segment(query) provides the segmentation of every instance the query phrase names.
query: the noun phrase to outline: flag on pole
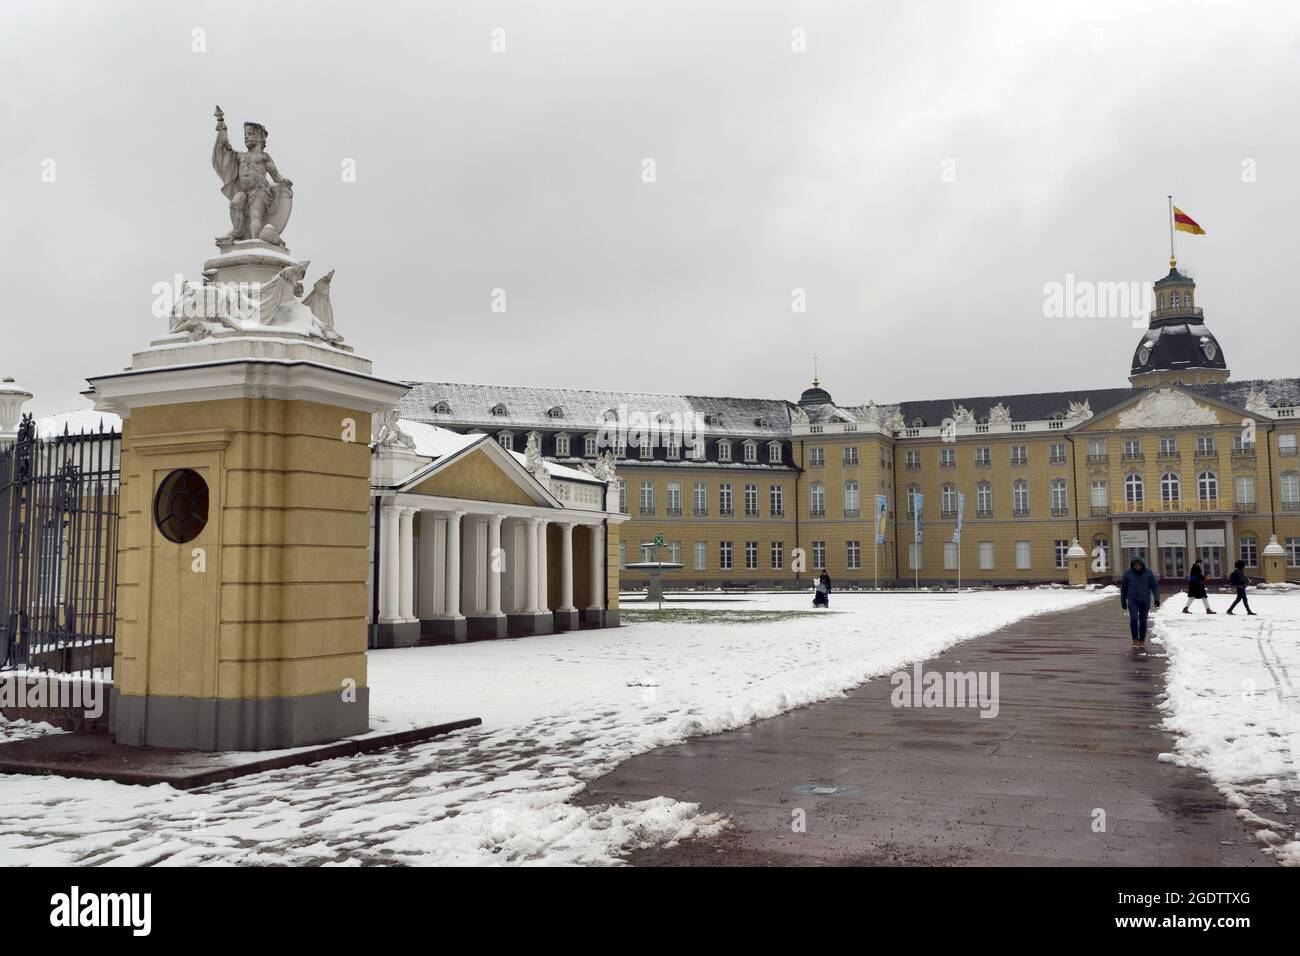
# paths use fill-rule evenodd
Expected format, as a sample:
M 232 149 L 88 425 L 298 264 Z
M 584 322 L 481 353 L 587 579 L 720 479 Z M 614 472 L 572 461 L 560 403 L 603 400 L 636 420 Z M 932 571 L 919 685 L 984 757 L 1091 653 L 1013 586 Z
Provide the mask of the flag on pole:
M 955 544 L 960 544 L 964 513 L 964 504 L 965 498 L 963 493 L 958 493 L 958 503 L 956 524 L 951 541 Z
M 886 495 L 876 495 L 876 545 L 885 544 L 886 517 L 888 504 L 888 499 Z
M 914 542 L 919 545 L 922 541 L 922 530 L 923 493 L 916 492 L 914 498 Z
M 1175 205 L 1173 208 L 1173 215 L 1174 229 L 1197 235 L 1204 235 L 1205 231 L 1198 223 Z

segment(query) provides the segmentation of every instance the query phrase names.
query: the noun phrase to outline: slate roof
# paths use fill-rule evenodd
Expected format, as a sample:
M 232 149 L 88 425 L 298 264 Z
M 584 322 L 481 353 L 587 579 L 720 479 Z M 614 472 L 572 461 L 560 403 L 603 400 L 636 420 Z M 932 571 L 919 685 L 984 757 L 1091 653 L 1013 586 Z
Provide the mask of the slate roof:
M 1186 369 L 1227 369 L 1223 351 L 1217 340 L 1204 323 L 1185 323 L 1163 324 L 1149 329 L 1143 335 L 1134 351 L 1130 374 L 1134 375 L 1150 371 L 1178 371 Z M 1214 357 L 1209 359 L 1202 346 L 1203 340 L 1214 343 L 1215 349 Z M 1146 362 L 1141 362 L 1139 352 L 1149 343 L 1150 353 Z
M 963 406 L 974 414 L 977 421 L 986 421 L 991 408 L 999 403 L 1008 408 L 1013 421 L 1038 421 L 1066 415 L 1071 402 L 1088 402 L 1094 417 L 1132 397 L 1135 391 L 1132 387 L 1066 391 L 1057 392 L 1009 394 L 904 402 L 897 405 L 908 427 L 919 419 L 925 426 L 939 426 L 944 418 L 952 416 L 957 406 Z M 884 406 L 881 410 L 887 417 L 893 406 Z
M 694 421 L 697 413 L 708 421 L 710 416 L 721 416 L 717 424 L 705 424 L 705 434 L 738 438 L 788 438 L 791 432 L 791 403 L 778 399 L 719 397 L 545 387 L 408 382 L 412 387 L 399 405 L 400 416 L 411 420 L 496 431 L 538 429 L 569 432 L 578 435 L 601 428 L 608 410 L 626 409 L 626 413 L 638 412 L 645 415 L 678 413 L 686 421 Z M 445 415 L 433 411 L 439 401 L 447 401 L 451 411 Z M 501 404 L 507 413 L 494 416 L 492 408 Z M 560 410 L 555 418 L 549 414 L 551 409 Z

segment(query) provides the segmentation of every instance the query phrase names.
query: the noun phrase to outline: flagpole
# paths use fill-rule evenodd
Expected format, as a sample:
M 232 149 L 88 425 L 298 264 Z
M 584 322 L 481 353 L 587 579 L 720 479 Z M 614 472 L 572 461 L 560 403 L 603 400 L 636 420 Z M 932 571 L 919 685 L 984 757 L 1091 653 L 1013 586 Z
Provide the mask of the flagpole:
M 1171 269 L 1175 267 L 1176 263 L 1176 259 L 1174 245 L 1174 223 L 1172 201 L 1172 195 L 1167 195 L 1168 207 L 1168 216 L 1170 236 L 1170 263 Z

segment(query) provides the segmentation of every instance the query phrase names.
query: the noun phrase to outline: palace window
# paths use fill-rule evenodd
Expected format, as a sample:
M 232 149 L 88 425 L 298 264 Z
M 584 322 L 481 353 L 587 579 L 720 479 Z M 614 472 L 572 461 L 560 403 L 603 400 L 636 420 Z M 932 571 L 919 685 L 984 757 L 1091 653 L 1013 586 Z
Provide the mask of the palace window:
M 1123 457 L 1128 460 L 1134 460 L 1143 458 L 1141 441 L 1134 439 L 1127 439 L 1124 443 L 1124 448 Z
M 1236 433 L 1233 437 L 1232 451 L 1234 455 L 1253 455 L 1255 450 L 1253 442 L 1244 441 L 1240 433 Z
M 1094 509 L 1105 509 L 1109 507 L 1108 484 L 1106 480 L 1093 480 L 1091 483 L 1091 507 Z
M 919 570 L 922 566 L 921 562 L 922 556 L 921 549 L 921 545 L 913 542 L 908 545 L 908 570 Z
M 745 544 L 745 566 L 746 570 L 757 570 L 758 566 L 758 542 L 754 541 L 747 541 Z
M 1297 455 L 1297 435 L 1293 432 L 1279 433 L 1277 439 L 1278 452 L 1280 456 L 1293 456 Z
M 1286 537 L 1285 541 L 1286 561 L 1288 567 L 1300 567 L 1300 537 Z
M 702 541 L 698 541 L 694 543 L 694 570 L 701 571 L 706 569 L 707 565 L 707 543 Z
M 1089 440 L 1088 453 L 1090 461 L 1097 462 L 1103 462 L 1108 458 L 1106 438 L 1094 438 Z
M 730 462 L 732 459 L 732 443 L 727 440 L 719 440 L 717 444 L 718 461 L 723 462 Z
M 844 517 L 849 518 L 860 516 L 860 493 L 858 481 L 850 480 L 844 483 L 843 501 L 844 509 Z
M 623 478 L 618 478 L 619 500 L 619 512 L 625 514 L 629 514 L 628 505 L 627 480 Z
M 707 516 L 708 512 L 708 489 L 707 482 L 703 481 L 695 481 L 693 488 L 693 509 L 695 516 Z
M 564 411 L 562 407 L 557 405 L 548 409 L 547 414 L 548 418 L 555 419 L 559 419 L 564 417 Z
M 681 548 L 680 541 L 676 540 L 668 541 L 668 560 L 673 563 L 681 563 Z
M 1296 472 L 1284 472 L 1281 476 L 1281 506 L 1287 510 L 1297 510 L 1300 506 L 1300 475 Z
M 919 450 L 912 449 L 905 452 L 905 468 L 915 470 L 921 468 L 921 459 Z
M 784 566 L 783 561 L 783 542 L 771 542 L 770 548 L 771 562 L 771 568 L 774 570 L 782 570 Z
M 595 458 L 598 451 L 596 435 L 589 434 L 584 436 L 584 457 L 589 458 Z
M 1177 440 L 1176 437 L 1161 437 L 1159 440 L 1159 457 L 1164 458 L 1178 458 Z
M 1198 435 L 1196 450 L 1198 455 L 1215 455 L 1215 439 L 1211 433 L 1206 435 Z
M 991 466 L 991 446 L 980 446 L 975 448 L 975 463 L 976 467 L 987 467 Z
M 916 507 L 916 500 L 917 496 L 920 492 L 917 486 L 913 485 L 908 487 L 907 492 L 907 501 L 906 516 L 910 518 L 915 517 Z
M 846 558 L 848 570 L 861 570 L 861 548 L 860 541 L 856 540 L 850 540 L 846 542 Z
M 639 458 L 642 460 L 649 460 L 653 458 L 653 446 L 650 440 L 647 436 L 642 436 L 638 448 Z
M 1028 482 L 1023 479 L 1017 479 L 1013 484 L 1012 492 L 1013 498 L 1013 515 L 1020 516 L 1028 515 L 1029 511 L 1029 491 Z
M 1061 478 L 1056 478 L 1051 481 L 1051 507 L 1053 514 L 1060 515 L 1068 513 L 1068 488 L 1066 480 Z
M 704 439 L 698 436 L 692 440 L 692 459 L 699 461 L 703 461 L 706 457 L 706 448 Z
M 982 570 L 992 570 L 994 567 L 994 544 L 990 541 L 981 541 L 978 546 L 979 558 L 979 568 Z
M 823 517 L 825 514 L 825 488 L 823 482 L 812 482 L 810 485 L 810 515 L 813 517 Z
M 825 460 L 825 449 L 820 447 L 810 448 L 809 457 L 809 467 L 819 467 L 824 466 Z
M 757 462 L 757 444 L 752 440 L 747 440 L 743 445 L 743 460 L 747 463 L 753 463 Z
M 1179 476 L 1173 473 L 1166 472 L 1161 478 L 1161 500 L 1164 502 L 1178 502 L 1181 498 L 1181 488 Z
M 977 502 L 976 500 L 977 516 L 982 517 L 991 517 L 993 512 L 992 493 L 992 484 L 986 481 L 982 481 L 977 484 L 976 488 Z
M 432 406 L 432 411 L 436 414 L 442 414 L 444 415 L 451 414 L 451 408 L 448 402 L 444 400 L 440 400 Z
M 557 457 L 569 457 L 570 453 L 570 437 L 566 434 L 558 434 L 555 438 L 555 453 Z
M 746 484 L 743 489 L 744 511 L 746 517 L 754 517 L 758 516 L 758 486 L 755 484 Z
M 769 463 L 780 464 L 783 460 L 783 450 L 780 442 L 772 442 L 768 444 Z
M 493 416 L 505 416 L 509 414 L 506 406 L 500 402 L 491 407 L 490 412 Z
M 514 446 L 514 435 L 510 432 L 502 432 L 498 434 L 498 442 L 502 448 L 508 451 L 512 451 Z
M 1240 539 L 1240 559 L 1249 567 L 1258 567 L 1258 545 L 1257 538 L 1251 534 L 1244 534 Z
M 824 540 L 814 540 L 812 543 L 812 564 L 814 569 L 824 569 L 826 565 L 826 544 Z
M 1237 506 L 1256 504 L 1255 485 L 1255 477 L 1251 475 L 1238 475 L 1235 480 L 1236 502 Z
M 1067 460 L 1065 443 L 1052 443 L 1049 447 L 1049 463 L 1056 464 L 1063 464 Z
M 682 487 L 680 481 L 669 481 L 666 486 L 667 502 L 667 514 L 670 516 L 679 516 L 682 512 Z
M 855 466 L 859 463 L 858 450 L 858 446 L 845 446 L 843 450 L 843 465 L 850 466 Z
M 620 568 L 625 568 L 627 563 L 626 560 L 626 542 L 620 541 L 618 545 L 618 563 Z
M 679 460 L 681 457 L 681 445 L 677 440 L 673 439 L 668 442 L 666 446 L 666 458 L 669 460 Z
M 781 517 L 784 515 L 783 498 L 783 486 L 778 484 L 770 485 L 769 492 L 769 497 L 770 515 L 773 517 Z
M 1217 501 L 1218 497 L 1218 479 L 1214 472 L 1210 471 L 1203 471 L 1198 477 L 1198 496 L 1201 501 Z
M 1058 569 L 1064 569 L 1068 567 L 1068 559 L 1069 541 L 1064 539 L 1056 539 L 1054 542 L 1055 566 Z
M 1027 570 L 1031 568 L 1031 553 L 1030 542 L 1026 540 L 1020 540 L 1015 542 L 1016 567 L 1019 570 Z
M 719 483 L 719 512 L 720 516 L 729 517 L 733 516 L 733 488 L 731 482 Z
M 955 486 L 951 484 L 944 484 L 941 490 L 941 505 L 942 517 L 949 518 L 955 517 L 957 509 L 957 490 Z
M 943 544 L 944 566 L 944 570 L 956 570 L 958 563 L 958 544 L 948 541 Z
M 940 461 L 939 463 L 941 468 L 956 468 L 956 457 L 954 448 L 942 448 L 940 451 Z
M 1127 502 L 1132 503 L 1139 503 L 1144 501 L 1144 482 L 1141 476 L 1136 473 L 1130 473 L 1125 480 L 1125 497 Z
M 648 480 L 642 480 L 640 484 L 639 511 L 641 515 L 653 515 L 655 511 L 654 489 L 653 482 Z
M 1010 446 L 1011 462 L 1012 465 L 1026 465 L 1028 460 L 1027 451 L 1027 446 L 1023 445 L 1015 445 Z
M 721 541 L 719 547 L 719 568 L 722 570 L 732 570 L 733 548 L 731 541 Z

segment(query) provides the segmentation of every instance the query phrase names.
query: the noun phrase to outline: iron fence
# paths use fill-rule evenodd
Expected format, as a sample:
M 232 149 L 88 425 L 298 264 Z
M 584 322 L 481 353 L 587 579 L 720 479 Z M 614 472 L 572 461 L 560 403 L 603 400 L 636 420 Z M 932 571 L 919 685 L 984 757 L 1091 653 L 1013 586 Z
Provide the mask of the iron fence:
M 30 414 L 22 419 L 14 444 L 0 451 L 0 668 L 35 669 L 106 676 L 111 673 L 116 611 L 116 555 L 119 512 L 121 433 L 102 428 L 41 439 Z

